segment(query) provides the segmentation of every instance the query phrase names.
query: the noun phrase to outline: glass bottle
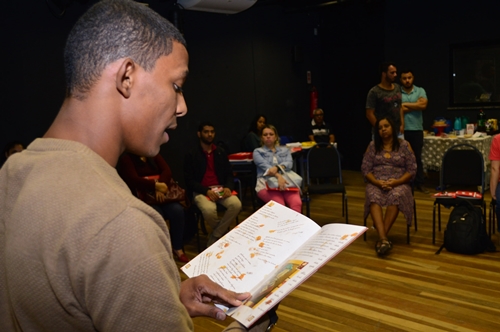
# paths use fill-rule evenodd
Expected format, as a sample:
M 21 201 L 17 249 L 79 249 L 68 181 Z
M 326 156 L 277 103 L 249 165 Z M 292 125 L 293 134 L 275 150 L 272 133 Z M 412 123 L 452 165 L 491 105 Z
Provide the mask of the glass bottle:
M 477 131 L 481 132 L 485 132 L 486 130 L 486 116 L 482 109 L 481 109 L 477 117 Z

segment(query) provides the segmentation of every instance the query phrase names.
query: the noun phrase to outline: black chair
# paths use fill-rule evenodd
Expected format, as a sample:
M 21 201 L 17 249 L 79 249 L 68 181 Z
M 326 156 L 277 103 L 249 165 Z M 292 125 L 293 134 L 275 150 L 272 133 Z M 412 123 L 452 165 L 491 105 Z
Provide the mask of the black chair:
M 342 182 L 342 177 L 340 157 L 336 148 L 328 143 L 319 143 L 314 147 L 309 149 L 307 153 L 306 170 L 306 185 L 305 189 L 306 215 L 310 217 L 310 194 L 342 193 L 342 216 L 345 216 L 346 223 L 348 223 L 348 200 L 345 186 Z M 333 183 L 331 179 L 335 179 L 337 183 Z
M 194 203 L 190 205 L 195 215 L 197 220 L 197 224 L 199 225 L 198 229 L 196 233 L 197 243 L 198 252 L 200 253 L 202 248 L 200 241 L 200 234 L 199 229 L 201 228 L 202 233 L 206 236 L 208 235 L 208 231 L 207 231 L 203 215 L 201 211 Z M 241 182 L 238 178 L 234 178 L 235 186 L 236 184 L 237 194 L 238 198 L 242 201 L 242 186 Z M 225 210 L 224 206 L 217 204 L 217 211 L 220 212 L 226 211 Z M 239 223 L 238 216 L 237 216 L 235 220 L 237 225 Z
M 190 207 L 192 210 L 195 216 L 197 222 L 196 223 L 196 234 L 195 232 L 197 243 L 197 248 L 199 253 L 201 252 L 200 233 L 200 227 L 202 232 L 206 237 L 208 234 L 208 232 L 206 228 L 204 220 L 203 215 L 197 206 L 193 203 Z
M 242 203 L 248 189 L 250 193 L 252 204 L 253 210 L 256 211 L 256 196 L 255 192 L 256 180 L 256 169 L 255 165 L 252 160 L 251 162 L 231 162 L 232 169 L 234 177 L 240 179 L 241 183 L 240 191 L 243 193 L 240 195 Z
M 413 206 L 414 221 L 415 233 L 418 229 L 417 224 L 417 217 L 416 202 L 414 197 L 414 207 Z M 410 244 L 410 227 L 411 226 L 407 225 L 407 244 Z M 367 219 L 370 214 L 368 214 L 364 219 L 364 225 L 366 228 L 367 224 Z M 412 195 L 414 196 L 414 183 L 413 182 L 411 183 Z M 367 238 L 366 231 L 363 235 L 364 241 L 366 241 L 366 236 Z
M 474 187 L 473 192 L 480 186 L 481 198 L 465 198 L 473 204 L 482 208 L 484 221 L 486 218 L 486 204 L 484 200 L 485 179 L 484 162 L 483 156 L 479 150 L 470 144 L 461 144 L 450 147 L 444 154 L 441 167 L 440 178 L 440 189 L 466 190 Z M 441 231 L 441 205 L 449 208 L 456 205 L 462 198 L 456 198 L 437 197 L 434 202 L 433 211 L 433 235 L 432 243 L 435 244 L 436 229 L 436 206 L 438 211 L 438 230 Z

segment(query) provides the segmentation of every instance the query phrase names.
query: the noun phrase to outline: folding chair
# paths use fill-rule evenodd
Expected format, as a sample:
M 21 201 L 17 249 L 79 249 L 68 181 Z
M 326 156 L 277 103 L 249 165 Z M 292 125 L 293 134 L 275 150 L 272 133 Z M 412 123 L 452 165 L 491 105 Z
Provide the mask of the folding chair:
M 335 147 L 327 143 L 319 143 L 314 147 L 310 148 L 307 154 L 306 169 L 306 189 L 305 187 L 306 214 L 309 218 L 310 214 L 310 194 L 342 193 L 342 216 L 345 216 L 346 223 L 348 223 L 348 210 L 346 189 L 342 181 L 341 163 L 339 153 Z M 336 179 L 338 183 L 332 183 L 331 179 Z M 325 179 L 329 179 L 324 183 L 320 183 Z M 315 178 L 315 182 L 311 180 Z
M 417 225 L 417 221 L 416 202 L 414 197 L 414 207 L 413 206 L 414 222 L 415 232 L 418 230 Z M 411 226 L 407 225 L 407 244 L 410 244 L 410 227 Z M 368 214 L 364 219 L 364 225 L 366 228 L 367 224 L 367 219 L 370 214 Z M 413 182 L 411 183 L 412 195 L 414 196 L 414 183 Z M 366 231 L 363 235 L 364 241 L 366 241 L 366 236 L 367 238 Z
M 469 187 L 474 187 L 475 192 L 480 185 L 481 198 L 463 198 L 468 200 L 474 205 L 480 206 L 483 211 L 483 217 L 486 221 L 486 204 L 484 200 L 485 176 L 483 155 L 477 148 L 469 144 L 461 144 L 450 147 L 444 154 L 441 167 L 440 178 L 440 189 L 443 190 L 447 188 L 457 188 L 453 190 L 465 190 Z M 441 205 L 449 208 L 456 205 L 462 198 L 455 198 L 437 197 L 434 202 L 433 213 L 433 234 L 432 243 L 435 244 L 436 229 L 436 206 L 438 211 L 438 230 L 441 231 Z

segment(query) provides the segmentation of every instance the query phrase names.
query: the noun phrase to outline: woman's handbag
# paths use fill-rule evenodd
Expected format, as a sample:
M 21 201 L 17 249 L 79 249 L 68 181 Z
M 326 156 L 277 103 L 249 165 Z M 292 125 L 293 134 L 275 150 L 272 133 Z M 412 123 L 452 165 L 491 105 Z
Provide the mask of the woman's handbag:
M 185 201 L 186 196 L 185 195 L 185 190 L 178 185 L 172 178 L 169 184 L 167 184 L 168 190 L 165 195 L 165 199 L 162 203 L 156 200 L 156 192 L 154 191 L 136 190 L 137 197 L 149 205 L 160 205 L 174 202 L 178 202 Z M 153 180 L 158 180 L 160 175 L 154 175 L 150 176 L 143 177 L 146 179 Z
M 276 166 L 281 170 L 283 176 L 287 182 L 285 190 L 292 190 L 301 192 L 302 177 L 293 171 L 285 171 L 280 164 Z M 274 176 L 266 177 L 266 186 L 268 190 L 279 190 L 278 179 Z

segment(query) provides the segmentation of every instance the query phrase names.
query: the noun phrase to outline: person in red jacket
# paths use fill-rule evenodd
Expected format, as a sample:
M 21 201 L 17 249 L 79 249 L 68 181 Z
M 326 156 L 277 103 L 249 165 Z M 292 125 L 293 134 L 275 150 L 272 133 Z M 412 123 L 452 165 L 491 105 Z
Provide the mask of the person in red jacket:
M 126 153 L 120 159 L 118 167 L 120 175 L 134 194 L 139 190 L 154 192 L 156 200 L 155 202 L 144 201 L 161 214 L 163 218 L 170 220 L 170 232 L 173 251 L 179 261 L 187 263 L 189 260 L 183 250 L 184 216 L 184 209 L 180 202 L 171 202 L 165 203 L 165 194 L 169 189 L 167 184 L 171 182 L 172 176 L 170 168 L 161 155 L 159 154 L 152 158 L 143 157 L 128 153 Z M 146 179 L 146 176 L 160 175 L 158 180 Z

